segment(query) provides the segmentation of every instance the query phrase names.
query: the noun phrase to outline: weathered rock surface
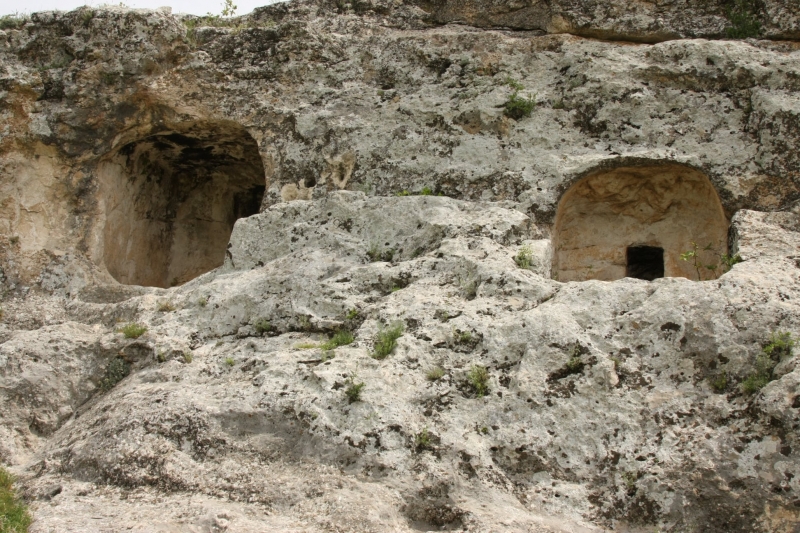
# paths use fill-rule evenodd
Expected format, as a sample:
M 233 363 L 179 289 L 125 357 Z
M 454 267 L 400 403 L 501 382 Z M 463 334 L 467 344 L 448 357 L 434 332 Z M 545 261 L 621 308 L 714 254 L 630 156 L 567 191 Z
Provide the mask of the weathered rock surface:
M 172 290 L 153 289 L 120 303 L 69 302 L 63 325 L 10 333 L 2 345 L 3 379 L 4 427 L 16 444 L 3 452 L 7 462 L 30 462 L 26 487 L 37 503 L 38 530 L 89 531 L 74 518 L 100 505 L 110 530 L 213 530 L 215 520 L 237 531 L 325 530 L 358 531 L 465 529 L 479 531 L 585 531 L 653 526 L 676 531 L 792 531 L 796 522 L 798 377 L 793 358 L 783 361 L 780 376 L 757 395 L 743 395 L 733 383 L 751 372 L 762 345 L 775 330 L 798 331 L 798 215 L 741 211 L 734 220 L 742 262 L 716 281 L 696 283 L 682 278 L 559 284 L 513 263 L 529 220 L 517 211 L 437 197 L 376 198 L 342 191 L 317 201 L 279 204 L 236 225 L 225 267 Z M 380 326 L 396 322 L 406 327 L 395 351 L 383 361 L 369 357 Z M 128 361 L 133 372 L 105 394 L 97 386 L 104 366 L 118 357 Z M 324 332 L 346 327 L 355 330 L 356 342 L 327 354 L 306 344 L 326 340 Z M 146 335 L 129 342 L 109 327 L 121 316 L 149 326 Z M 489 369 L 488 394 L 478 398 L 466 379 L 474 364 Z M 350 404 L 343 391 L 350 381 L 365 384 L 360 400 Z M 377 242 L 381 251 L 396 250 L 391 262 L 368 262 Z M 732 383 L 725 392 L 715 391 L 708 382 L 725 371 Z M 430 382 L 425 373 L 439 365 L 444 377 Z M 47 398 L 20 402 L 28 390 Z M 175 311 L 158 311 L 169 301 Z
M 799 51 L 797 13 L 790 1 L 766 0 L 756 12 L 764 40 L 724 41 L 730 2 L 327 2 L 319 0 L 274 5 L 227 24 L 151 11 L 108 8 L 37 14 L 17 28 L 0 31 L 0 417 L 0 461 L 12 466 L 34 508 L 34 531 L 646 531 L 793 532 L 800 523 L 799 371 L 791 350 L 778 359 L 770 382 L 753 395 L 739 385 L 758 369 L 763 348 L 778 331 L 800 337 Z M 599 173 L 638 168 L 641 180 L 679 167 L 717 193 L 715 236 L 730 224 L 730 252 L 745 260 L 711 282 L 681 278 L 569 282 L 551 280 L 559 203 L 573 184 Z M 380 331 L 401 323 L 405 332 L 386 359 L 371 358 Z M 537 102 L 531 116 L 514 120 L 503 111 L 512 94 Z M 170 289 L 120 284 L 157 267 L 156 285 L 180 284 Z M 319 346 L 338 330 L 352 330 L 356 342 L 330 350 Z M 477 366 L 487 370 L 486 394 L 480 395 L 468 378 Z M 118 330 L 130 322 L 147 326 L 145 335 L 127 340 Z M 613 209 L 636 214 L 637 200 L 612 198 Z M 359 382 L 365 386 L 354 402 L 344 392 Z M 664 205 L 657 215 L 686 221 Z M 529 269 L 514 261 L 523 250 Z M 690 204 L 699 212 L 712 201 Z
M 163 205 L 161 214 L 138 207 L 127 215 L 116 209 L 118 192 L 128 186 L 126 173 L 108 171 L 126 150 L 160 139 L 190 149 L 219 145 L 217 168 L 241 155 L 227 152 L 231 136 L 224 133 L 231 123 L 254 139 L 265 175 L 263 205 L 322 196 L 329 190 L 350 189 L 385 195 L 427 187 L 455 198 L 509 201 L 532 218 L 540 237 L 547 237 L 560 198 L 569 185 L 599 168 L 671 162 L 689 165 L 707 175 L 719 193 L 728 218 L 739 208 L 782 210 L 798 199 L 800 172 L 797 159 L 800 63 L 795 41 L 674 40 L 652 45 L 585 40 L 568 34 L 538 36 L 530 32 L 484 31 L 462 26 L 412 25 L 398 30 L 390 13 L 416 13 L 419 7 L 403 4 L 384 11 L 380 6 L 339 9 L 325 3 L 299 2 L 269 6 L 235 22 L 236 27 L 203 27 L 203 20 L 188 19 L 189 27 L 168 13 L 110 8 L 36 14 L 21 27 L 0 33 L 0 63 L 2 70 L 0 153 L 3 234 L 19 238 L 12 263 L 4 267 L 4 280 L 34 284 L 45 270 L 80 264 L 65 254 L 88 257 L 103 278 L 131 276 L 109 259 L 108 250 L 147 249 L 143 244 L 121 242 L 126 215 L 135 228 L 143 215 L 159 218 L 179 236 L 196 226 L 197 201 Z M 513 93 L 508 77 L 524 85 L 519 95 L 537 102 L 531 117 L 513 120 L 502 109 Z M 98 276 L 92 267 L 72 266 L 73 291 Z M 663 20 L 675 25 L 693 11 L 678 4 L 663 7 Z M 593 12 L 603 23 L 616 24 L 622 20 L 612 2 Z M 169 162 L 157 144 L 139 160 Z M 447 1 L 440 8 L 467 11 L 467 4 Z M 647 9 L 655 3 L 625 3 L 632 9 Z M 495 3 L 485 9 L 511 9 L 512 3 Z M 724 11 L 724 6 L 708 4 L 704 9 Z M 164 277 L 184 282 L 180 272 Z M 194 161 L 215 156 L 213 149 Z M 197 264 L 219 264 L 217 257 Z

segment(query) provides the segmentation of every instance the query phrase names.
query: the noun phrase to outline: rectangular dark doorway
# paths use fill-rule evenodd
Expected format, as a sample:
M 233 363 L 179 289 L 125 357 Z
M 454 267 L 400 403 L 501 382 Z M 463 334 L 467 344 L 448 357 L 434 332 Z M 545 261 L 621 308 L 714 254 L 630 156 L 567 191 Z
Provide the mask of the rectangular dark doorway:
M 663 248 L 648 246 L 632 246 L 627 248 L 627 263 L 626 276 L 649 281 L 664 277 L 664 265 Z

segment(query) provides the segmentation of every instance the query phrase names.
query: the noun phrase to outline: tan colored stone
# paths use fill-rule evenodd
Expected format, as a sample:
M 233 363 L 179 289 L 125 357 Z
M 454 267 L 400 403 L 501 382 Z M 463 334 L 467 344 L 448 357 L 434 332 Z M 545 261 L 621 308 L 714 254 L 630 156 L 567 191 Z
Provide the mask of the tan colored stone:
M 684 277 L 695 280 L 715 278 L 722 272 L 722 268 L 708 269 L 712 265 L 720 265 L 720 254 L 727 253 L 727 221 L 717 194 L 707 177 L 694 169 L 678 165 L 627 167 L 593 173 L 571 187 L 560 201 L 555 224 L 553 274 L 558 281 L 613 280 L 625 277 L 627 264 L 626 251 L 630 246 L 648 246 L 664 248 L 664 277 Z M 693 242 L 698 245 L 699 276 L 693 260 L 683 261 L 680 255 L 693 249 Z

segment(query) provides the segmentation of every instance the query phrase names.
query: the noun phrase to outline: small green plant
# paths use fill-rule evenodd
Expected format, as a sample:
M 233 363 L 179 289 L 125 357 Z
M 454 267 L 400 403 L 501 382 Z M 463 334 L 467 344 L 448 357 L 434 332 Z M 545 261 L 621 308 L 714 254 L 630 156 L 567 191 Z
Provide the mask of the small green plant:
M 525 88 L 524 87 L 520 82 L 509 76 L 510 77 L 506 77 L 505 81 L 506 85 L 510 87 L 512 89 L 517 92 L 522 90 Z
M 199 307 L 204 308 L 207 306 L 208 302 L 208 296 L 204 296 L 199 298 L 198 297 L 197 304 Z
M 373 358 L 381 360 L 386 358 L 395 348 L 397 344 L 397 340 L 402 336 L 404 329 L 402 323 L 398 323 L 393 323 L 393 325 L 381 328 L 374 344 L 374 350 L 372 354 Z
M 425 188 L 424 186 L 420 192 L 420 195 L 427 196 L 432 195 L 434 194 L 433 190 L 429 187 L 426 186 Z
M 622 473 L 622 479 L 628 492 L 631 492 L 635 490 L 635 485 L 638 478 L 638 473 L 636 472 L 629 471 Z
M 268 332 L 272 330 L 272 326 L 269 321 L 265 318 L 258 318 L 253 325 L 256 331 L 259 335 L 263 335 Z
M 158 307 L 158 311 L 166 313 L 175 311 L 175 306 L 170 301 L 167 301 L 159 303 Z
M 427 380 L 435 382 L 442 378 L 445 374 L 445 370 L 440 366 L 435 366 L 430 369 L 426 372 L 426 376 Z
M 238 8 L 237 6 L 233 4 L 233 0 L 223 0 L 223 8 L 221 12 L 223 17 L 229 17 L 233 16 Z
M 346 320 L 354 320 L 358 318 L 359 314 L 359 313 L 358 309 L 354 308 L 350 310 L 349 310 L 346 315 Z
M 232 367 L 235 365 L 235 360 L 231 357 L 227 357 L 224 361 L 224 362 L 227 366 Z
M 486 426 L 482 426 L 478 431 L 480 434 L 487 435 L 489 432 L 489 428 Z
M 622 362 L 620 358 L 615 356 L 613 356 L 609 359 L 613 362 L 615 371 L 619 369 L 621 365 Z
M 88 27 L 93 19 L 95 15 L 94 10 L 90 9 L 91 8 L 86 8 L 81 14 L 80 16 L 83 27 Z
M 298 343 L 294 345 L 294 348 L 297 349 L 301 350 L 314 349 L 318 347 L 318 345 L 314 343 L 308 342 L 304 342 L 302 343 Z
M 309 315 L 303 315 L 298 318 L 299 326 L 300 331 L 312 331 L 313 327 Z
M 561 110 L 566 108 L 566 106 L 563 99 L 557 99 L 559 100 L 554 101 L 552 105 L 552 108 L 557 110 Z
M 759 391 L 769 383 L 770 379 L 768 375 L 758 372 L 754 372 L 746 377 L 741 383 L 740 385 L 742 392 L 749 394 L 753 394 Z
M 683 261 L 691 262 L 696 272 L 699 281 L 715 278 L 722 274 L 727 272 L 736 264 L 743 260 L 739 254 L 731 255 L 720 252 L 710 243 L 701 249 L 697 243 L 692 241 L 690 250 L 680 254 L 680 259 Z M 703 259 L 709 261 L 707 264 Z
M 371 262 L 377 262 L 381 261 L 386 262 L 392 262 L 395 252 L 393 248 L 382 249 L 376 244 L 372 244 L 368 251 L 367 250 L 367 255 Z
M 11 14 L 0 17 L 0 30 L 13 30 L 21 28 L 28 20 L 27 16 L 17 13 L 11 15 Z
M 455 335 L 455 339 L 457 343 L 462 344 L 468 344 L 472 342 L 473 338 L 471 331 L 467 330 L 463 331 L 456 331 Z
M 784 358 L 791 356 L 795 341 L 789 332 L 774 332 L 771 336 L 770 341 L 763 347 L 761 352 L 756 359 L 753 372 L 752 372 L 744 378 L 740 385 L 742 392 L 749 394 L 753 394 L 757 392 L 767 385 L 773 378 L 773 372 L 778 363 Z
M 504 105 L 505 111 L 505 115 L 515 120 L 519 120 L 523 118 L 530 117 L 536 105 L 535 99 L 532 95 L 527 98 L 519 97 L 519 91 L 523 90 L 525 86 L 510 77 L 506 79 L 506 83 L 513 91 Z
M 757 8 L 755 4 L 754 0 L 736 0 L 733 6 L 729 8 L 728 15 L 731 25 L 725 31 L 727 37 L 735 39 L 744 39 L 759 36 L 761 29 L 761 25 L 755 13 Z
M 691 249 L 681 254 L 679 258 L 683 261 L 691 262 L 696 272 L 699 281 L 703 280 L 703 268 L 713 272 L 717 268 L 717 264 L 710 264 L 706 265 L 701 262 L 700 257 L 698 244 L 692 240 L 691 245 Z M 709 243 L 702 251 L 707 251 L 711 250 L 712 245 Z
M 524 245 L 519 251 L 515 257 L 515 261 L 518 267 L 522 269 L 528 269 L 532 266 L 533 258 L 533 249 L 528 245 Z
M 415 435 L 415 446 L 418 451 L 422 451 L 432 449 L 432 442 L 430 434 L 427 427 L 424 427 L 421 432 Z
M 581 371 L 584 365 L 580 355 L 573 355 L 567 362 L 565 365 L 566 370 L 572 373 L 576 373 Z
M 771 336 L 770 341 L 762 349 L 763 353 L 769 356 L 770 358 L 779 360 L 791 356 L 793 348 L 796 343 L 789 332 L 774 332 Z
M 504 105 L 505 109 L 505 114 L 509 117 L 515 120 L 520 120 L 524 118 L 530 117 L 536 105 L 533 95 L 526 98 L 520 97 L 517 93 L 513 93 L 509 98 Z
M 478 295 L 478 287 L 480 287 L 481 279 L 473 268 L 466 272 L 466 274 L 460 275 L 456 278 L 458 285 L 461 290 L 461 296 L 468 300 L 474 300 Z
M 193 354 L 189 351 L 184 351 L 182 355 L 185 363 L 191 363 L 193 360 Z
M 165 351 L 163 350 L 159 350 L 156 357 L 158 362 L 162 363 L 166 362 L 167 355 Z
M 356 378 L 355 374 L 351 374 L 348 378 L 346 382 L 345 395 L 350 403 L 356 402 L 360 400 L 361 393 L 366 384 L 362 382 L 356 383 Z
M 130 374 L 130 366 L 122 357 L 116 357 L 110 361 L 107 367 L 105 376 L 101 381 L 100 386 L 103 391 L 109 391 L 121 381 Z
M 13 476 L 4 468 L 0 467 L 0 532 L 5 533 L 26 533 L 32 522 L 32 517 L 27 507 L 14 489 L 13 484 L 15 480 Z
M 720 257 L 724 272 L 730 271 L 733 266 L 743 261 L 743 260 L 738 253 L 733 255 L 725 254 L 721 254 Z
M 467 376 L 467 382 L 479 398 L 485 396 L 489 391 L 488 380 L 489 382 L 489 374 L 487 369 L 480 365 L 473 365 L 470 370 Z
M 123 334 L 125 338 L 129 339 L 133 339 L 138 338 L 144 334 L 147 330 L 147 327 L 141 325 L 136 323 L 130 323 L 120 328 L 119 332 Z
M 723 372 L 709 379 L 709 384 L 714 391 L 718 393 L 723 393 L 728 387 L 728 377 L 726 372 Z
M 409 196 L 412 194 L 407 190 L 403 190 L 397 193 L 396 192 L 396 196 L 401 197 Z
M 330 340 L 320 346 L 324 350 L 332 350 L 338 347 L 348 345 L 354 342 L 355 338 L 353 334 L 349 331 L 345 330 L 340 330 L 333 335 Z
M 320 361 L 324 363 L 334 358 L 335 356 L 335 351 L 333 350 L 323 350 L 320 357 Z

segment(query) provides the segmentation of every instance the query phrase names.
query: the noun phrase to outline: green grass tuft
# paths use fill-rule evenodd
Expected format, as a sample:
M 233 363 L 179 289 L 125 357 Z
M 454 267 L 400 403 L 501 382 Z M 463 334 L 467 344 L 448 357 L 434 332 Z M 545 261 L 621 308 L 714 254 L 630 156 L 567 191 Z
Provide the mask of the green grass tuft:
M 18 13 L 11 15 L 5 15 L 0 17 L 0 30 L 5 30 L 20 29 L 29 19 L 27 16 Z M 5 533 L 4 531 L 1 533 Z
M 144 334 L 147 330 L 147 327 L 134 323 L 129 323 L 117 331 L 121 332 L 126 339 L 133 339 L 138 338 Z
M 427 449 L 432 449 L 432 442 L 430 434 L 426 426 L 421 432 L 415 435 L 415 446 L 418 451 L 423 451 Z
M 457 331 L 455 335 L 455 339 L 457 343 L 462 344 L 468 344 L 472 342 L 473 338 L 471 331 L 465 330 L 467 331 Z
M 709 384 L 714 391 L 718 393 L 723 393 L 728 387 L 728 378 L 726 373 L 722 372 L 716 376 L 709 379 Z
M 351 375 L 346 382 L 347 386 L 344 391 L 349 403 L 353 403 L 359 401 L 360 399 L 361 392 L 365 386 L 364 382 L 356 383 L 356 379 L 355 375 Z
M 527 98 L 520 97 L 518 92 L 524 89 L 523 85 L 510 77 L 506 79 L 506 83 L 513 91 L 504 105 L 504 111 L 505 115 L 515 120 L 519 120 L 523 118 L 530 117 L 536 105 L 535 99 L 532 95 Z
M 753 373 L 743 380 L 740 385 L 742 392 L 749 394 L 753 394 L 759 391 L 769 383 L 770 377 L 764 374 L 757 373 Z
M 0 466 L 0 533 L 26 533 L 32 521 L 32 517 L 27 507 L 24 503 L 18 496 L 13 488 L 14 478 L 8 471 Z
M 740 384 L 741 391 L 748 394 L 756 393 L 774 379 L 773 373 L 774 369 L 781 360 L 792 356 L 792 351 L 796 341 L 792 337 L 790 333 L 786 332 L 774 332 L 771 336 L 770 341 L 762 348 L 762 352 L 757 356 L 754 369 Z
M 392 262 L 395 252 L 394 248 L 382 249 L 376 244 L 372 244 L 367 253 L 367 255 L 371 262 Z
M 779 360 L 792 355 L 792 351 L 796 341 L 792 338 L 791 333 L 785 332 L 774 332 L 771 336 L 770 341 L 762 349 L 763 353 L 771 358 Z
M 582 360 L 579 355 L 573 355 L 567 362 L 565 365 L 566 370 L 570 373 L 576 373 L 582 370 L 584 365 Z
M 272 327 L 269 321 L 264 318 L 260 318 L 253 324 L 255 329 L 258 334 L 262 335 L 270 331 L 271 331 Z
M 393 325 L 381 329 L 374 344 L 374 350 L 372 357 L 376 359 L 385 359 L 395 348 L 398 340 L 402 335 L 404 329 L 402 323 L 394 323 Z
M 527 245 L 523 246 L 515 257 L 515 261 L 518 267 L 522 269 L 528 269 L 532 266 L 533 260 L 533 251 L 531 247 Z
M 757 8 L 753 0 L 736 0 L 734 6 L 728 10 L 728 15 L 731 25 L 726 30 L 726 36 L 735 39 L 742 39 L 758 37 L 761 31 L 761 24 L 757 17 L 755 12 Z
M 354 342 L 355 338 L 351 332 L 346 330 L 340 330 L 335 333 L 330 340 L 320 346 L 324 350 L 332 350 L 338 347 L 348 345 Z
M 482 397 L 489 393 L 489 389 L 488 383 L 489 379 L 489 375 L 488 371 L 485 367 L 478 365 L 473 365 L 470 370 L 467 376 L 467 381 L 477 396 Z
M 298 343 L 293 346 L 296 349 L 301 350 L 314 349 L 318 347 L 319 346 L 315 343 L 308 342 L 304 342 L 302 343 Z
M 437 381 L 442 378 L 445 374 L 445 370 L 440 366 L 436 366 L 426 371 L 426 378 L 430 381 Z

